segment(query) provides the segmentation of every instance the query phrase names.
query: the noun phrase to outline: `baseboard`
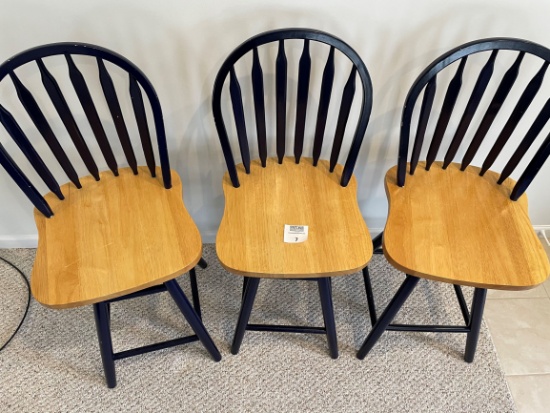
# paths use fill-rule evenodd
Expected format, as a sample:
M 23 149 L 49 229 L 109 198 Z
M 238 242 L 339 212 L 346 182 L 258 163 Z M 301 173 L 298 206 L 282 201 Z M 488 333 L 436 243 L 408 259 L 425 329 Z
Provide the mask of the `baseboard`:
M 0 248 L 36 248 L 38 243 L 38 237 L 35 233 L 31 235 L 5 236 L 0 236 Z
M 212 230 L 208 231 L 201 231 L 201 235 L 203 243 L 206 244 L 211 244 L 215 243 L 215 242 L 217 231 L 213 231 Z

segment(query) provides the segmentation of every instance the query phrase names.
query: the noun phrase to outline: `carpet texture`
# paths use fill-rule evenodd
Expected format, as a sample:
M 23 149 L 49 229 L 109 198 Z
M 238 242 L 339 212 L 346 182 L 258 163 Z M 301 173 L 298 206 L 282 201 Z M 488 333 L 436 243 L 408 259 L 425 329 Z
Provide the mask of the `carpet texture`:
M 210 266 L 205 270 L 197 269 L 204 322 L 224 358 L 216 364 L 198 342 L 115 362 L 119 386 L 109 390 L 105 384 L 96 335 L 92 307 L 63 310 L 46 309 L 33 300 L 27 319 L 16 337 L 0 354 L 0 410 L 4 412 L 177 412 L 511 412 L 515 409 L 486 326 L 482 327 L 475 363 L 469 364 L 463 361 L 465 334 L 402 333 L 386 332 L 363 362 L 354 357 L 370 328 L 363 281 L 360 273 L 333 279 L 333 295 L 340 353 L 338 360 L 329 358 L 325 335 L 246 332 L 239 355 L 231 355 L 229 350 L 239 310 L 242 279 L 224 271 L 218 263 L 213 245 L 205 245 L 204 256 Z M 167 293 L 112 304 L 112 332 L 115 351 L 189 334 L 190 329 Z M 261 282 L 250 322 L 322 325 L 322 315 L 316 282 L 266 280 Z M 422 281 L 395 320 L 402 322 L 461 324 L 462 317 L 451 285 Z M 16 326 L 25 304 L 25 286 L 16 271 L 0 262 L 0 277 L 3 287 L 0 293 L 0 343 L 4 342 Z M 405 277 L 390 266 L 381 255 L 376 255 L 369 266 L 378 309 L 383 309 Z M 32 267 L 34 250 L 0 250 L 0 255 L 16 264 L 28 275 Z M 189 295 L 188 276 L 181 276 L 178 281 Z M 465 295 L 470 301 L 472 289 L 465 289 Z

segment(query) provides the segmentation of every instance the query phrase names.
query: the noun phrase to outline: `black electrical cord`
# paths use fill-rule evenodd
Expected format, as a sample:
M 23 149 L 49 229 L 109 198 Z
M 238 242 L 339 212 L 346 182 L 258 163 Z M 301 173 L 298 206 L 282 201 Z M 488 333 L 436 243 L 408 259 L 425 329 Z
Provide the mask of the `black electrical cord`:
M 24 314 L 20 321 L 18 326 L 6 342 L 0 347 L 1 352 L 11 341 L 15 336 L 21 327 L 26 317 L 29 310 L 31 299 L 31 294 L 29 282 L 26 277 L 24 273 L 15 265 L 11 262 L 4 258 L 0 257 L 0 260 L 4 262 L 14 268 L 20 275 L 24 281 L 27 287 L 27 302 Z

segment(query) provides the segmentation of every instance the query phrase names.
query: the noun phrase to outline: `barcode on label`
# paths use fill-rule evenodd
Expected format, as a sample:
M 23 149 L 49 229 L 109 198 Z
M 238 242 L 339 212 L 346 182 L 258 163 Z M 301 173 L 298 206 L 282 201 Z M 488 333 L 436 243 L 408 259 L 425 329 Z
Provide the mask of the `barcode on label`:
M 304 231 L 304 226 L 299 226 L 291 225 L 289 229 L 290 232 L 297 233 L 303 233 Z

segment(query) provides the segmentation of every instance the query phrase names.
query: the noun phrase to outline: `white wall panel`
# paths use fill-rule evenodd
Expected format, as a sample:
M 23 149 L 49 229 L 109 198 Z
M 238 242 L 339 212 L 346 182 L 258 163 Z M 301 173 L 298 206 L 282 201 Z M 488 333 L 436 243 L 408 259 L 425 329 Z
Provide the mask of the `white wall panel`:
M 384 172 L 396 162 L 401 106 L 410 85 L 423 68 L 443 52 L 462 43 L 479 38 L 497 36 L 525 38 L 550 47 L 550 32 L 548 26 L 550 3 L 546 0 L 507 1 L 499 0 L 464 1 L 400 0 L 377 1 L 341 0 L 186 1 L 178 0 L 147 1 L 143 0 L 96 0 L 92 1 L 50 0 L 44 2 L 24 0 L 4 0 L 0 17 L 0 61 L 27 48 L 51 42 L 74 41 L 94 43 L 121 53 L 139 66 L 151 80 L 159 95 L 164 112 L 172 165 L 183 178 L 185 203 L 200 229 L 206 242 L 212 242 L 223 211 L 221 181 L 225 166 L 215 131 L 210 104 L 212 86 L 218 68 L 229 52 L 248 37 L 265 30 L 287 27 L 308 27 L 328 31 L 345 40 L 361 55 L 370 71 L 374 87 L 374 105 L 370 123 L 356 170 L 361 208 L 368 225 L 379 230 L 384 226 L 387 207 L 382 183 Z M 36 234 L 31 205 L 0 169 L 0 240 L 3 246 L 28 246 Z M 549 161 L 528 191 L 531 217 L 535 225 L 550 225 Z

